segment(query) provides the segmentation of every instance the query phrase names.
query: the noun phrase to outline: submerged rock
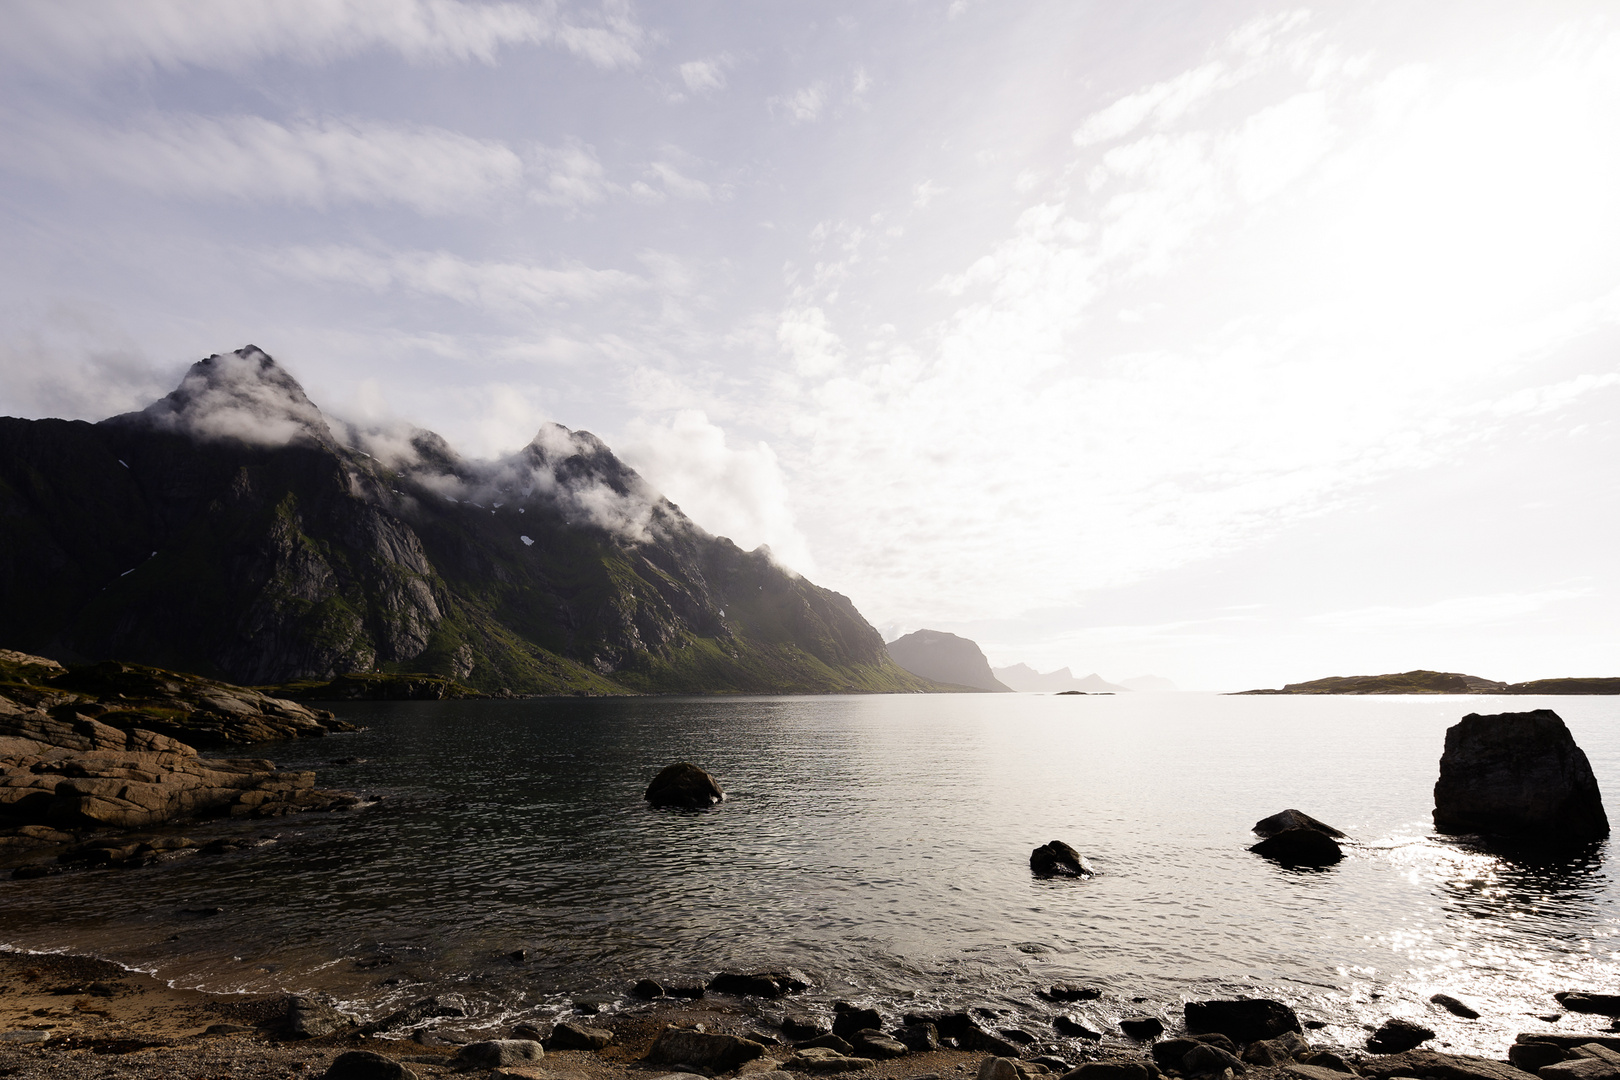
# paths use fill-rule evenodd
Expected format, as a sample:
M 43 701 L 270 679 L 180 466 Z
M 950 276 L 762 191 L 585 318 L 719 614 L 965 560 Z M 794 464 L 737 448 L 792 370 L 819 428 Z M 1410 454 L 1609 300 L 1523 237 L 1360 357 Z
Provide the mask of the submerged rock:
M 1470 714 L 1447 731 L 1435 794 L 1434 824 L 1438 831 L 1453 834 L 1476 833 L 1531 836 L 1552 841 L 1583 842 L 1605 838 L 1610 830 L 1598 787 L 1586 755 L 1576 744 L 1561 718 L 1549 709 L 1489 715 Z
M 1091 864 L 1072 847 L 1061 841 L 1054 840 L 1033 850 L 1030 857 L 1031 872 L 1040 877 L 1090 877 L 1096 874 Z
M 672 807 L 692 809 L 705 809 L 723 801 L 726 796 L 717 780 L 698 766 L 684 761 L 666 767 L 652 780 L 645 792 L 645 798 L 655 807 Z
M 1302 866 L 1319 867 L 1332 865 L 1342 860 L 1344 856 L 1340 845 L 1330 835 L 1309 827 L 1292 827 L 1276 832 L 1248 849 L 1252 852 L 1287 866 Z
M 811 984 L 801 973 L 789 971 L 769 971 L 753 973 L 724 972 L 715 976 L 707 985 L 707 991 L 742 996 L 756 996 L 774 999 L 806 990 Z

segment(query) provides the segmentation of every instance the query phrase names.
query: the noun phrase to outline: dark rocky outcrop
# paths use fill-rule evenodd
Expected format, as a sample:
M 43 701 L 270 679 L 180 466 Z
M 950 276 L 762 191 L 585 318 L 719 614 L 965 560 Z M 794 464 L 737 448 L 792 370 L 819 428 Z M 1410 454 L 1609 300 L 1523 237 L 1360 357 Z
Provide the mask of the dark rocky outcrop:
M 1413 1049 L 1428 1040 L 1435 1037 L 1435 1031 L 1407 1018 L 1390 1018 L 1384 1022 L 1368 1040 L 1367 1049 L 1375 1054 L 1395 1054 Z
M 1283 1003 L 1268 999 L 1229 999 L 1187 1002 L 1183 1008 L 1188 1032 L 1223 1034 L 1239 1045 L 1280 1036 L 1287 1032 L 1301 1032 L 1302 1028 L 1294 1011 Z
M 545 423 L 528 447 L 497 461 L 466 460 L 431 431 L 365 432 L 329 420 L 267 353 L 252 346 L 195 363 L 175 392 L 147 409 L 97 423 L 0 418 L 0 646 L 86 660 L 132 660 L 260 685 L 390 672 L 436 676 L 487 693 L 750 691 L 773 693 L 924 690 L 930 685 L 889 660 L 882 638 L 847 599 L 779 566 L 764 547 L 748 553 L 696 525 L 592 435 Z
M 1059 1014 L 1053 1018 L 1052 1023 L 1053 1028 L 1059 1035 L 1069 1038 L 1077 1038 L 1093 1041 L 1098 1041 L 1103 1037 L 1103 1033 L 1090 1027 L 1084 1022 L 1076 1018 L 1063 1014 Z
M 1091 864 L 1072 847 L 1062 841 L 1054 840 L 1032 850 L 1030 857 L 1031 872 L 1040 877 L 1094 877 L 1095 871 Z
M 1051 1001 L 1060 1002 L 1073 1002 L 1099 999 L 1103 994 L 1099 988 L 1079 986 L 1071 983 L 1059 983 L 1039 992 L 1041 996 Z
M 885 1025 L 884 1018 L 876 1009 L 860 1007 L 842 1001 L 834 1003 L 834 1016 L 832 1026 L 832 1034 L 853 1042 L 853 1037 L 863 1030 L 882 1030 Z
M 1289 829 L 1300 828 L 1309 828 L 1335 839 L 1342 839 L 1346 837 L 1345 833 L 1296 809 L 1287 809 L 1258 821 L 1251 830 L 1262 838 L 1269 838 Z
M 1250 847 L 1250 851 L 1286 866 L 1322 867 L 1335 864 L 1343 859 L 1343 851 L 1338 842 L 1328 835 L 1313 828 L 1296 827 L 1282 830 Z
M 1489 715 L 1470 714 L 1447 731 L 1435 794 L 1435 829 L 1448 834 L 1477 833 L 1505 836 L 1533 836 L 1543 841 L 1578 843 L 1605 838 L 1610 831 L 1599 790 L 1586 755 L 1575 743 L 1562 719 L 1551 710 Z
M 680 762 L 666 767 L 651 781 L 645 793 L 645 799 L 655 807 L 667 807 L 693 809 L 706 809 L 723 801 L 726 795 L 715 778 L 692 763 Z
M 981 649 L 975 642 L 949 633 L 925 629 L 908 634 L 886 645 L 887 654 L 903 669 L 925 679 L 950 686 L 993 692 L 1013 692 L 995 678 Z

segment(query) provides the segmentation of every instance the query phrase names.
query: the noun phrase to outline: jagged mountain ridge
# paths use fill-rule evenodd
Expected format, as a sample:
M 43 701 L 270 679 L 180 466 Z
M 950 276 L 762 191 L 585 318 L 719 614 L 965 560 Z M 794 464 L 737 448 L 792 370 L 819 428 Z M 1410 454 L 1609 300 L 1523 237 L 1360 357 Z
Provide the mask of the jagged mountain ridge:
M 375 670 L 453 675 L 483 689 L 526 692 L 919 690 L 928 685 L 889 661 L 881 637 L 846 599 L 696 526 L 592 435 L 548 424 L 523 451 L 494 463 L 463 460 L 438 436 L 423 430 L 364 432 L 328 421 L 288 372 L 250 345 L 194 364 L 176 391 L 144 410 L 96 423 L 0 418 L 0 645 L 70 659 L 122 659 L 257 684 Z

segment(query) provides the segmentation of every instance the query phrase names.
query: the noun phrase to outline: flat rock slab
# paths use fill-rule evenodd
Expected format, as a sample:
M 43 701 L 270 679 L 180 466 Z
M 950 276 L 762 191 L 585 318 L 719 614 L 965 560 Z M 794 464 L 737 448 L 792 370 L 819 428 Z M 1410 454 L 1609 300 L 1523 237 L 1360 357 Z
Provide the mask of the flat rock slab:
M 810 1048 L 796 1052 L 783 1066 L 784 1069 L 812 1073 L 833 1073 L 865 1070 L 877 1065 L 874 1059 L 842 1055 L 828 1048 Z
M 1159 1075 L 1156 1069 L 1143 1062 L 1131 1061 L 1099 1061 L 1084 1063 L 1063 1075 L 1062 1080 L 1159 1080 Z
M 1547 1065 L 1537 1070 L 1537 1075 L 1543 1080 L 1613 1080 L 1620 1075 L 1614 1064 L 1597 1058 L 1583 1056 L 1560 1062 Z
M 1446 1054 L 1418 1049 L 1396 1054 L 1374 1057 L 1362 1065 L 1363 1074 L 1385 1080 L 1390 1077 L 1431 1077 L 1437 1080 L 1529 1080 L 1533 1075 L 1504 1062 L 1470 1056 Z
M 1579 992 L 1563 992 L 1554 995 L 1555 999 L 1567 1010 L 1572 1012 L 1601 1015 L 1620 1018 L 1620 995 Z
M 1297 1063 L 1290 1063 L 1283 1067 L 1290 1075 L 1299 1077 L 1303 1080 L 1344 1080 L 1347 1074 L 1336 1070 L 1320 1066 Z

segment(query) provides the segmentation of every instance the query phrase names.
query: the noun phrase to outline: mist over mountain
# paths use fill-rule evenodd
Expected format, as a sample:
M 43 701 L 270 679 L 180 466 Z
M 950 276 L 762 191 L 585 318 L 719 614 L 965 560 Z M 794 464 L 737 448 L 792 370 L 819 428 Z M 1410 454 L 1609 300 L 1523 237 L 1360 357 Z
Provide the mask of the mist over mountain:
M 1007 667 L 992 669 L 996 678 L 1017 692 L 1055 692 L 1076 691 L 1088 693 L 1104 693 L 1131 692 L 1131 686 L 1110 683 L 1094 673 L 1082 678 L 1075 678 L 1067 667 L 1043 674 L 1024 664 L 1020 663 Z
M 258 684 L 355 672 L 404 671 L 452 675 L 482 689 L 526 692 L 918 690 L 927 685 L 889 660 L 882 639 L 847 599 L 776 565 L 765 548 L 747 552 L 696 525 L 590 434 L 549 423 L 518 453 L 493 461 L 465 460 L 435 433 L 405 425 L 364 430 L 327 417 L 269 354 L 250 346 L 195 363 L 172 393 L 142 410 L 97 422 L 0 418 L 0 645 L 69 660 L 125 659 Z
M 906 635 L 886 645 L 888 655 L 905 670 L 926 679 L 947 684 L 994 692 L 1010 692 L 1010 688 L 996 679 L 983 652 L 975 642 L 950 633 L 924 629 Z

